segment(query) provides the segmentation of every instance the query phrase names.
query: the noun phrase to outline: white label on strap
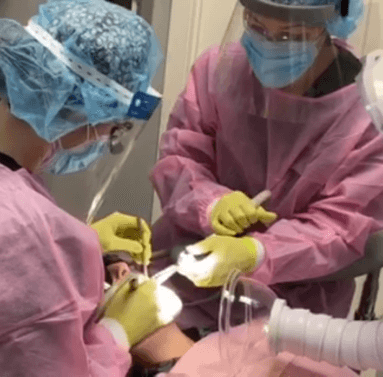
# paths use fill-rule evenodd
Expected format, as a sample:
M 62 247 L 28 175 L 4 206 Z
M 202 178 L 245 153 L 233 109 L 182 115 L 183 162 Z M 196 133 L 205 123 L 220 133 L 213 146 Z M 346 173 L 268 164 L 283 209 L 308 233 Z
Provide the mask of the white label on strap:
M 25 29 L 28 32 L 54 55 L 64 64 L 73 71 L 85 80 L 86 80 L 98 87 L 109 88 L 118 96 L 120 100 L 128 105 L 130 105 L 134 95 L 133 93 L 120 85 L 115 81 L 104 75 L 94 68 L 83 63 L 74 55 L 64 49 L 61 43 L 57 41 L 47 32 L 41 27 L 30 20 Z M 148 93 L 157 97 L 161 97 L 161 95 L 152 88 L 149 88 Z

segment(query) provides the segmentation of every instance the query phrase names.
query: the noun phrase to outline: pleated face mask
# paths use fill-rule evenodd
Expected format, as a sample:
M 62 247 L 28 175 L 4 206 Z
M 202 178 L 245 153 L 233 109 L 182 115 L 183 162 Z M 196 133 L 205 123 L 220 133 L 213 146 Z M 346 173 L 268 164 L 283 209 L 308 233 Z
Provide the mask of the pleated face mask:
M 309 41 L 285 41 L 270 41 L 264 36 L 252 30 L 246 30 L 242 36 L 241 43 L 246 50 L 247 56 L 254 73 L 263 86 L 269 88 L 283 88 L 293 83 L 303 76 L 310 68 L 314 63 L 319 51 L 317 46 L 319 42 Z
M 108 135 L 99 136 L 95 127 L 96 140 L 91 140 L 89 136 L 89 125 L 88 128 L 88 136 L 86 142 L 78 146 L 64 150 L 60 139 L 51 144 L 51 147 L 41 165 L 40 170 L 46 171 L 48 173 L 56 175 L 64 175 L 87 170 L 92 164 L 104 155 L 105 155 L 108 149 L 108 143 L 109 139 Z

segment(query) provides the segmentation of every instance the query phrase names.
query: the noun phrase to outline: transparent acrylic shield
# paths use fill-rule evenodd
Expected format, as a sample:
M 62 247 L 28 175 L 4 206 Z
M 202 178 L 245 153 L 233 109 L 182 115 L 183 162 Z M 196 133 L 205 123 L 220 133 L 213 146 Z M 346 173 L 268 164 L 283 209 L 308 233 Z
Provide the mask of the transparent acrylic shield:
M 243 275 L 237 270 L 233 270 L 229 276 L 223 288 L 222 292 L 219 316 L 219 342 L 222 361 L 226 363 L 233 375 L 240 372 L 240 369 L 272 353 L 268 350 L 267 333 L 267 326 L 271 311 L 276 295 L 267 287 Z

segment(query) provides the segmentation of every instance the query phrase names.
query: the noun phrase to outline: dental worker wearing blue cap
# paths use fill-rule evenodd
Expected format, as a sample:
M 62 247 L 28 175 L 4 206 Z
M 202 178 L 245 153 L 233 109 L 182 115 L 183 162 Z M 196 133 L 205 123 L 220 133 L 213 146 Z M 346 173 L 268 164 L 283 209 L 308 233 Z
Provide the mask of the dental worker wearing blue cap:
M 159 102 L 159 95 L 149 86 L 162 57 L 159 43 L 152 28 L 140 17 L 126 9 L 101 0 L 52 0 L 40 6 L 38 14 L 24 27 L 10 19 L 0 19 L 0 271 L 0 375 L 5 376 L 88 376 L 125 376 L 130 366 L 129 348 L 171 321 L 181 309 L 181 303 L 175 294 L 147 279 L 133 285 L 127 280 L 99 312 L 97 308 L 103 299 L 104 274 L 101 244 L 105 252 L 116 249 L 129 251 L 134 259 L 147 265 L 151 255 L 149 227 L 135 217 L 116 213 L 94 224 L 96 232 L 58 207 L 36 173 L 44 171 L 61 175 L 87 170 L 110 151 L 121 149 L 119 135 L 136 126 L 135 122 L 148 120 Z

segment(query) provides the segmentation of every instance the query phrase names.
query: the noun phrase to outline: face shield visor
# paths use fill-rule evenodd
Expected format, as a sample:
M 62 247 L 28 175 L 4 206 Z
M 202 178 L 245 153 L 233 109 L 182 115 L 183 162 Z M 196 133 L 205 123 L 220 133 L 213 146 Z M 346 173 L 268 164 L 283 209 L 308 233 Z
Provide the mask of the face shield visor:
M 109 189 L 119 176 L 128 158 L 132 151 L 137 140 L 143 131 L 149 120 L 131 119 L 133 120 L 125 123 L 116 124 L 112 129 L 108 141 L 108 152 L 104 158 L 100 159 L 91 167 L 87 182 L 89 187 L 90 198 L 92 198 L 87 215 L 86 220 L 88 224 L 92 223 L 105 200 Z
M 363 69 L 357 78 L 357 85 L 362 97 L 362 99 L 366 109 L 370 115 L 377 130 L 382 133 L 383 131 L 383 49 L 376 50 L 366 56 L 363 60 Z
M 365 33 L 370 20 L 364 20 L 358 33 L 358 41 L 351 44 L 333 34 L 333 25 L 345 20 L 334 3 L 315 6 L 309 5 L 294 6 L 270 0 L 241 1 L 237 3 L 219 51 L 214 87 L 217 104 L 230 102 L 237 115 L 234 120 L 240 136 L 256 134 L 258 139 L 262 138 L 261 148 L 253 158 L 260 161 L 263 170 L 259 174 L 265 174 L 266 189 L 274 190 L 284 178 L 294 183 L 304 174 L 308 174 L 308 165 L 320 157 L 321 165 L 310 169 L 310 180 L 319 185 L 323 183 L 333 162 L 343 152 L 335 145 L 341 145 L 365 123 L 367 127 L 371 120 L 362 103 L 355 81 L 362 68 L 360 48 L 374 33 Z M 350 0 L 348 14 L 354 13 L 359 0 Z M 272 16 L 272 12 L 280 8 L 285 10 Z M 366 7 L 366 18 L 371 14 Z M 271 8 L 262 7 L 267 3 Z
M 376 128 L 379 132 L 383 132 L 383 28 L 381 21 L 383 14 L 383 4 L 377 2 L 372 4 L 368 10 L 370 13 L 370 24 L 374 25 L 365 31 L 365 39 L 362 51 L 363 56 L 362 61 L 363 66 L 362 70 L 356 79 L 357 86 L 362 98 L 363 104 L 370 115 Z
M 246 51 L 251 66 L 257 78 L 264 88 L 286 88 L 299 81 L 312 67 L 326 41 L 326 35 L 324 26 L 320 21 L 309 24 L 302 20 L 305 16 L 291 12 L 286 6 L 282 6 L 280 11 L 275 10 L 275 16 L 273 13 L 274 3 L 270 3 L 270 8 L 260 6 L 268 3 L 252 1 L 242 1 L 246 5 L 243 10 L 243 17 L 244 31 L 241 37 L 241 44 Z M 322 13 L 318 13 L 318 18 L 322 18 Z M 328 6 L 329 17 L 331 17 L 330 8 Z
M 268 122 L 277 121 L 311 127 L 312 132 L 321 132 L 316 124 L 320 123 L 321 115 L 341 116 L 349 97 L 348 89 L 361 69 L 359 58 L 351 46 L 339 37 L 349 36 L 356 30 L 364 13 L 364 4 L 362 0 L 306 0 L 302 1 L 252 0 L 242 0 L 237 3 L 222 43 L 216 78 L 220 93 L 236 90 L 235 100 L 239 108 Z M 294 132 L 300 132 L 299 127 Z

